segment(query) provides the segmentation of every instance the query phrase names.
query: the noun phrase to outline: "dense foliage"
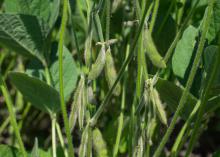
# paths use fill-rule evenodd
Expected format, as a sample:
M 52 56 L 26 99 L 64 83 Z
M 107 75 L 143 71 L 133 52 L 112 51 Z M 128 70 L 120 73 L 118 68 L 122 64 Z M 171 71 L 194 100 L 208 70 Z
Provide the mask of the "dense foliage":
M 75 157 L 149 157 L 206 156 L 211 155 L 215 157 L 220 156 L 220 145 L 218 136 L 220 129 L 220 37 L 220 0 L 62 0 L 2 0 L 0 6 L 0 157 Z

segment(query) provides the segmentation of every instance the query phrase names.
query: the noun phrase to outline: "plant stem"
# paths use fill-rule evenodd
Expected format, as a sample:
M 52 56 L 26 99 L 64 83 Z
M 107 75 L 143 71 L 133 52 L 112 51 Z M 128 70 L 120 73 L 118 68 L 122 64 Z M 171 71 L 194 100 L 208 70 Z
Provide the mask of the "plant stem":
M 52 151 L 53 157 L 56 157 L 56 114 L 52 115 L 51 120 L 52 118 Z
M 94 21 L 95 25 L 99 40 L 102 42 L 104 42 L 104 39 L 102 29 L 100 18 L 98 13 L 97 13 L 93 16 L 95 16 L 94 19 Z
M 64 140 L 62 134 L 62 132 L 58 123 L 56 121 L 56 128 L 59 140 L 62 148 L 63 148 L 65 157 L 68 157 L 68 153 L 65 147 Z
M 0 73 L 0 87 L 6 102 L 7 107 L 9 112 L 10 120 L 12 126 L 14 130 L 16 138 L 17 138 L 21 152 L 23 156 L 23 157 L 27 157 L 26 151 L 20 134 L 18 125 L 16 121 L 16 116 L 14 112 L 16 112 L 13 109 L 13 104 L 8 90 L 6 84 L 1 75 Z
M 178 26 L 179 26 L 182 20 L 183 15 L 185 7 L 186 0 L 181 0 L 182 6 L 178 11 L 177 14 L 177 22 Z
M 186 131 L 189 127 L 192 121 L 195 116 L 196 112 L 197 113 L 199 106 L 200 108 L 201 101 L 199 100 L 191 113 L 189 117 L 186 121 L 184 125 L 181 129 L 181 130 L 178 135 L 172 148 L 171 152 L 172 156 L 174 156 L 178 155 L 178 150 L 180 150 L 179 147 L 184 135 Z
M 110 18 L 111 14 L 111 1 L 110 0 L 106 0 L 106 28 L 105 32 L 106 30 L 105 40 L 108 41 L 109 40 L 110 32 L 110 24 L 111 16 Z
M 152 15 L 152 19 L 150 25 L 150 29 L 149 29 L 152 34 L 154 27 L 156 20 L 159 6 L 159 1 L 161 0 L 154 0 L 154 7 Z
M 23 122 L 26 117 L 28 114 L 31 107 L 31 103 L 29 102 L 28 101 L 27 105 L 24 110 L 21 116 L 21 119 L 18 124 L 19 128 L 20 131 L 23 125 Z
M 68 145 L 68 149 L 69 157 L 74 157 L 74 148 L 73 148 L 71 132 L 69 127 L 68 118 L 67 114 L 65 101 L 64 98 L 64 94 L 63 77 L 63 55 L 64 37 L 66 27 L 68 11 L 68 0 L 63 0 L 63 11 L 61 24 L 60 31 L 60 36 L 58 48 L 59 54 L 59 74 L 60 92 L 60 101 L 62 113 L 63 118 L 64 122 L 65 131 L 67 136 Z
M 186 103 L 190 88 L 191 88 L 194 78 L 200 62 L 200 60 L 204 47 L 206 36 L 210 23 L 211 9 L 212 9 L 213 2 L 211 6 L 210 4 L 209 6 L 208 13 L 205 19 L 203 26 L 202 33 L 199 44 L 196 54 L 188 80 L 186 86 L 185 90 L 184 90 L 180 100 L 179 104 L 171 122 L 171 123 L 162 140 L 159 146 L 156 150 L 153 156 L 154 157 L 158 157 L 160 156 L 162 151 L 170 136 L 173 131 L 174 128 L 177 120 L 179 116 L 180 112 Z M 212 0 L 212 2 L 215 1 L 213 0 Z
M 118 130 L 117 131 L 116 140 L 113 151 L 113 157 L 117 157 L 118 153 L 119 146 L 122 132 L 123 128 L 124 118 L 125 100 L 126 96 L 126 87 L 127 77 L 125 76 L 124 78 L 122 92 L 121 108 L 121 110 L 119 118 Z M 128 54 L 127 52 L 126 55 L 126 59 L 128 55 Z
M 145 21 L 145 19 L 147 11 L 147 6 L 145 6 L 144 15 L 142 18 L 141 22 L 136 35 L 134 39 L 134 41 L 131 47 L 131 49 L 128 57 L 124 62 L 119 72 L 118 76 L 110 90 L 109 90 L 102 103 L 95 114 L 90 121 L 90 125 L 93 126 L 95 125 L 99 117 L 103 111 L 105 107 L 108 103 L 117 84 L 121 78 L 127 66 L 131 61 L 133 57 L 138 40 L 144 25 Z
M 160 35 L 161 31 L 163 30 L 164 26 L 166 23 L 173 8 L 175 3 L 175 0 L 172 0 L 172 1 L 166 14 L 164 17 L 162 22 L 157 32 L 156 31 L 156 36 Z
M 210 71 L 207 76 L 207 83 L 201 95 L 201 105 L 199 109 L 198 114 L 193 130 L 190 140 L 188 148 L 185 156 L 188 157 L 190 154 L 196 141 L 198 129 L 199 129 L 202 119 L 205 109 L 207 101 L 208 101 L 209 95 L 211 88 L 212 85 L 217 74 L 218 70 L 220 66 L 220 50 L 216 55 L 215 60 L 212 64 Z M 215 0 L 210 0 L 209 3 L 208 9 L 207 18 L 210 18 Z M 210 19 L 207 19 L 204 25 L 204 30 L 208 28 Z M 219 46 L 220 44 L 220 38 L 219 40 Z
M 10 122 L 10 117 L 11 116 L 7 117 L 6 121 L 5 119 L 4 122 L 1 124 L 0 129 L 0 137 L 2 133 L 7 126 Z

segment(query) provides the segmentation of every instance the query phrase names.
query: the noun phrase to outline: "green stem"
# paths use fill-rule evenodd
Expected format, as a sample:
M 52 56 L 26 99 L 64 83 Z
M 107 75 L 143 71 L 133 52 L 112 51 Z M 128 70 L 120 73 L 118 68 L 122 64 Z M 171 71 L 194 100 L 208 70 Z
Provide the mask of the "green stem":
M 95 125 L 99 117 L 103 111 L 105 107 L 108 103 L 117 84 L 121 78 L 127 66 L 131 61 L 133 57 L 138 40 L 144 25 L 145 21 L 146 14 L 148 9 L 147 10 L 147 6 L 145 6 L 144 15 L 142 18 L 141 22 L 135 37 L 134 40 L 133 44 L 132 44 L 130 52 L 128 57 L 123 64 L 119 72 L 118 76 L 110 90 L 108 92 L 102 103 L 95 114 L 90 121 L 90 125 L 93 126 Z
M 7 117 L 6 121 L 5 119 L 4 122 L 1 124 L 0 129 L 0 137 L 2 133 L 7 126 L 10 122 L 10 117 Z
M 180 112 L 184 106 L 187 100 L 190 88 L 191 88 L 194 78 L 200 62 L 200 60 L 204 47 L 206 36 L 210 23 L 212 5 L 209 5 L 208 13 L 205 19 L 202 31 L 202 33 L 199 44 L 196 54 L 189 77 L 187 82 L 186 87 L 183 93 L 176 111 L 174 115 L 170 125 L 163 138 L 159 146 L 156 150 L 153 157 L 158 157 L 160 156 L 162 151 L 170 136 L 173 131 L 174 128 L 177 120 L 179 116 Z M 212 0 L 213 3 L 214 0 Z
M 62 132 L 59 124 L 57 123 L 56 122 L 56 127 L 57 133 L 61 146 L 64 151 L 64 153 L 65 157 L 68 157 L 68 153 L 65 146 L 64 141 L 62 134 Z
M 159 1 L 161 0 L 154 0 L 155 4 L 154 2 L 154 7 L 152 15 L 152 19 L 150 25 L 150 29 L 149 29 L 152 34 L 156 20 L 159 6 Z
M 122 132 L 123 128 L 124 118 L 125 100 L 126 96 L 126 83 L 127 78 L 125 75 L 124 79 L 122 93 L 121 108 L 120 116 L 119 117 L 119 121 L 118 128 L 117 132 L 115 145 L 113 151 L 113 157 L 117 157 L 118 153 L 119 146 Z M 128 52 L 126 55 L 126 59 L 128 54 Z
M 58 48 L 59 52 L 59 74 L 60 92 L 60 101 L 62 113 L 63 118 L 64 122 L 65 131 L 67 136 L 68 145 L 68 149 L 69 157 L 74 157 L 74 148 L 73 148 L 71 132 L 69 126 L 67 113 L 66 106 L 64 98 L 64 93 L 63 76 L 63 51 L 64 41 L 64 37 L 66 26 L 67 21 L 68 17 L 67 18 L 68 12 L 68 0 L 63 0 L 63 11 L 61 24 L 60 31 L 60 36 Z
M 201 124 L 202 118 L 204 114 L 207 101 L 208 101 L 210 91 L 215 78 L 219 69 L 220 65 L 220 50 L 216 55 L 215 60 L 212 64 L 210 71 L 207 76 L 207 82 L 201 96 L 201 105 L 199 109 L 198 114 L 193 130 L 192 135 L 190 139 L 189 145 L 185 156 L 188 157 L 190 154 L 196 141 L 198 131 Z M 208 28 L 210 20 L 209 18 L 210 18 L 215 0 L 210 0 L 209 3 L 207 17 L 207 19 L 205 23 L 203 28 L 204 30 Z M 219 46 L 220 44 L 220 38 L 219 40 Z
M 52 151 L 53 157 L 56 157 L 56 114 L 52 115 L 52 119 L 51 117 L 52 121 Z
M 106 0 L 106 34 L 105 38 L 106 36 L 106 41 L 110 40 L 109 39 L 110 33 L 110 23 L 111 17 L 110 19 L 111 11 L 111 1 L 110 0 Z
M 178 155 L 179 152 L 178 152 L 180 144 L 186 131 L 189 127 L 192 121 L 195 116 L 196 112 L 197 112 L 199 107 L 200 107 L 201 101 L 199 100 L 191 113 L 189 117 L 186 121 L 184 125 L 181 129 L 181 130 L 178 135 L 172 148 L 171 152 L 172 156 L 174 156 Z
M 23 125 L 24 120 L 28 114 L 29 111 L 31 107 L 31 103 L 28 102 L 27 105 L 24 110 L 21 116 L 21 119 L 18 124 L 19 128 L 20 131 Z
M 10 121 L 15 133 L 15 135 L 18 141 L 21 152 L 23 156 L 23 157 L 27 157 L 26 151 L 20 134 L 18 125 L 16 121 L 16 116 L 14 112 L 16 112 L 13 109 L 13 104 L 8 90 L 6 84 L 1 75 L 0 73 L 0 87 L 2 91 L 3 95 L 5 99 L 8 110 L 9 111 Z
M 157 32 L 156 31 L 156 36 L 160 35 L 160 34 L 164 27 L 166 23 L 173 8 L 175 3 L 175 0 L 172 0 L 172 1 L 166 14 L 165 17 L 164 17 L 162 22 Z
M 104 39 L 102 29 L 100 18 L 98 13 L 97 13 L 93 16 L 95 16 L 94 19 L 95 17 L 94 21 L 96 29 L 97 35 L 98 33 L 99 41 L 104 42 Z
M 185 6 L 186 0 L 181 0 L 182 6 L 178 11 L 177 14 L 177 22 L 178 26 L 179 26 L 182 20 L 183 15 Z

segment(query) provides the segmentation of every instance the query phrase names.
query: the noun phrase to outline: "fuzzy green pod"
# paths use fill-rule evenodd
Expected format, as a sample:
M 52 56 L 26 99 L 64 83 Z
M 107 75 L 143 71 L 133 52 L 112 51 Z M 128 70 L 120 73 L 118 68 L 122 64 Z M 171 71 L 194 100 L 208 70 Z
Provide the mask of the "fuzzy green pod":
M 77 116 L 79 116 L 83 116 L 79 114 L 79 110 L 81 110 L 83 101 L 83 96 L 84 84 L 85 80 L 83 76 L 81 76 L 81 78 L 74 94 L 74 100 L 71 106 L 71 111 L 69 119 L 69 125 L 72 131 L 74 127 L 76 122 Z M 82 117 L 79 118 L 79 117 L 78 118 L 78 119 L 82 119 Z M 79 124 L 81 128 L 82 126 L 80 125 L 80 121 Z
M 85 95 L 85 91 L 84 84 L 81 90 L 81 94 L 80 98 L 81 96 L 81 101 L 82 101 L 81 105 L 78 106 L 78 113 L 77 111 L 78 116 L 78 120 L 79 128 L 82 129 L 84 124 L 85 114 L 86 100 Z
M 152 93 L 153 97 L 153 101 L 156 108 L 156 112 L 157 112 L 159 118 L 163 124 L 167 125 L 167 120 L 166 113 L 163 106 L 161 101 L 157 90 L 155 89 L 153 89 Z
M 106 144 L 105 140 L 104 140 L 102 135 L 99 129 L 97 128 L 95 128 L 92 133 L 93 135 L 93 146 L 96 156 L 97 157 L 108 157 L 107 145 Z
M 87 153 L 88 142 L 89 136 L 89 130 L 88 125 L 84 130 L 82 136 L 80 145 L 79 150 L 79 154 L 78 152 L 79 156 L 80 157 L 86 157 Z
M 156 119 L 154 118 L 153 117 L 150 121 L 150 122 L 147 128 L 147 133 L 146 131 L 148 141 L 151 146 L 153 144 L 152 139 L 153 135 L 157 125 Z
M 109 88 L 111 88 L 112 87 L 114 83 L 117 78 L 117 75 L 116 70 L 114 64 L 113 58 L 111 54 L 111 51 L 110 47 L 109 47 L 106 52 L 106 57 L 105 72 L 106 79 L 108 83 Z M 114 89 L 113 93 L 115 96 L 119 96 L 121 92 L 121 87 L 119 83 L 116 86 L 115 91 Z
M 147 54 L 153 65 L 159 68 L 166 68 L 166 64 L 165 62 L 159 53 L 156 47 L 152 37 L 151 34 L 147 28 L 144 31 L 144 36 L 145 50 Z
M 101 73 L 103 69 L 105 64 L 106 58 L 105 46 L 103 44 L 102 47 L 96 60 L 96 61 L 92 66 L 90 71 L 88 75 L 88 79 L 91 80 L 95 80 Z
M 92 52 L 91 54 L 92 49 L 91 44 L 92 46 L 92 31 L 91 31 L 86 40 L 85 45 L 84 58 L 86 66 L 89 67 L 91 63 L 92 57 Z

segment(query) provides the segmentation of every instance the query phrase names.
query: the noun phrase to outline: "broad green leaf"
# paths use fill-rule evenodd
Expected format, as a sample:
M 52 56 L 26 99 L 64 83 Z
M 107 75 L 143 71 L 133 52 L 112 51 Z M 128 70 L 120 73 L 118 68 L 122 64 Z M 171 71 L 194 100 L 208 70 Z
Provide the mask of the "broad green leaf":
M 63 60 L 64 81 L 64 96 L 66 101 L 68 101 L 72 92 L 74 91 L 79 74 L 79 71 L 74 60 L 71 55 L 67 48 L 64 47 Z M 52 62 L 49 69 L 51 76 L 52 81 L 52 85 L 58 92 L 59 90 L 59 65 L 57 48 L 57 44 L 53 44 L 52 47 L 52 51 L 51 62 Z M 42 64 L 36 60 L 32 60 L 28 66 L 26 72 L 29 75 L 33 77 L 35 77 L 43 81 L 46 81 L 45 76 L 45 72 L 44 68 Z
M 182 89 L 174 84 L 174 83 L 159 78 L 157 84 L 156 83 L 156 88 L 162 101 L 163 102 L 164 102 L 171 111 L 171 112 L 175 112 L 176 110 L 183 92 L 183 89 Z M 184 119 L 188 119 L 187 118 L 191 112 L 197 101 L 197 99 L 192 95 L 190 93 L 187 99 L 187 102 L 184 107 L 181 113 L 181 117 Z
M 23 54 L 29 56 L 34 56 L 36 57 L 43 62 L 45 62 L 44 58 L 43 41 L 44 38 L 43 35 L 40 22 L 34 16 L 24 15 L 1 14 L 0 14 L 0 44 L 1 44 L 14 51 L 18 53 Z
M 23 157 L 22 154 L 19 149 L 16 148 L 11 146 L 0 144 L 0 157 Z M 51 154 L 50 151 L 45 151 L 39 148 L 38 151 L 39 149 L 39 156 L 35 156 L 31 153 L 27 153 L 27 156 L 30 157 L 53 157 L 49 154 Z
M 41 62 L 36 59 L 30 60 L 30 63 L 28 64 L 27 65 L 25 73 L 29 75 L 30 76 L 35 77 L 41 80 L 46 82 L 46 80 L 45 71 L 43 66 Z
M 64 93 L 65 100 L 68 101 L 70 97 L 70 96 L 74 89 L 76 85 L 77 80 L 79 75 L 79 71 L 71 54 L 66 47 L 64 47 L 63 58 L 63 69 Z M 52 78 L 52 80 L 54 87 L 58 92 L 59 90 L 59 65 L 57 48 L 54 48 L 55 52 L 55 56 L 53 56 L 54 61 L 51 66 L 50 69 L 51 74 Z M 53 51 L 52 53 L 54 53 Z
M 32 103 L 32 105 L 41 110 L 45 112 L 51 113 L 52 112 L 56 113 L 57 112 L 60 110 L 60 106 L 59 101 L 60 103 L 59 97 L 59 93 L 52 87 L 48 85 L 44 82 L 38 79 L 33 77 L 30 77 L 24 73 L 12 72 L 8 74 L 11 81 L 22 94 L 26 99 Z
M 3 157 L 22 157 L 22 153 L 16 148 L 6 145 L 1 144 L 0 147 L 0 156 Z
M 4 8 L 5 12 L 10 13 L 19 13 L 20 9 L 20 4 L 19 6 L 18 0 L 5 0 L 4 3 Z
M 36 16 L 37 18 L 41 19 L 45 22 L 47 22 L 51 29 L 52 27 L 56 21 L 59 14 L 60 2 L 60 0 L 27 0 L 29 1 L 23 0 L 6 0 L 4 4 L 6 13 L 10 13 L 30 15 Z
M 177 86 L 173 83 L 163 79 L 159 78 L 157 83 L 156 85 L 156 89 L 157 89 L 161 99 L 167 106 L 169 110 L 173 113 L 176 111 L 178 105 L 184 89 Z M 181 119 L 182 117 L 185 121 L 189 116 L 190 114 L 197 102 L 197 98 L 196 98 L 191 94 L 189 92 L 189 95 L 186 102 L 187 102 L 181 112 Z M 209 100 L 206 105 L 206 113 L 210 113 L 214 111 L 220 107 L 220 96 L 216 96 L 214 97 L 209 99 Z
M 205 50 L 204 55 L 204 69 L 206 73 L 208 73 L 210 66 L 212 63 L 214 59 L 216 53 L 218 53 L 219 49 L 218 50 L 218 46 L 210 45 L 212 46 L 208 46 Z M 220 73 L 218 70 L 218 74 L 217 74 L 214 82 L 214 86 L 216 86 L 220 85 Z
M 193 54 L 194 47 L 196 42 L 196 37 L 198 33 L 197 29 L 194 27 L 193 26 L 189 26 L 184 32 L 182 37 L 180 41 L 177 44 L 172 60 L 172 68 L 175 75 L 181 78 L 184 78 L 185 75 L 188 67 L 190 64 L 191 58 Z
M 58 16 L 59 16 L 60 4 L 60 0 L 52 0 L 54 1 L 50 3 L 50 13 L 49 24 L 50 28 L 52 28 L 57 20 Z
M 209 42 L 213 41 L 217 36 L 220 30 L 220 1 L 218 0 L 216 0 L 213 7 L 213 13 L 212 11 L 211 21 L 207 35 L 208 36 L 206 36 Z

